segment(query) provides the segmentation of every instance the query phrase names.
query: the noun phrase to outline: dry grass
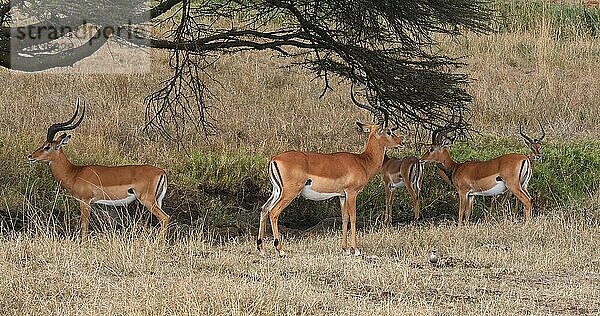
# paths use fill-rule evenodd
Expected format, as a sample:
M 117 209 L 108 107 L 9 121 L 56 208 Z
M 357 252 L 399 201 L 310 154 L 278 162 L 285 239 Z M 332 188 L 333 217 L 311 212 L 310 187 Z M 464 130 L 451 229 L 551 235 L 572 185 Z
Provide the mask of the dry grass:
M 339 246 L 340 232 L 310 237 L 291 237 L 284 244 L 290 254 L 287 258 L 276 258 L 271 246 L 267 257 L 260 257 L 254 250 L 253 237 L 220 241 L 207 240 L 193 234 L 167 246 L 157 243 L 155 235 L 146 233 L 102 234 L 82 245 L 76 240 L 58 238 L 52 235 L 27 236 L 21 235 L 3 237 L 0 252 L 0 308 L 4 315 L 99 315 L 148 315 L 171 314 L 222 315 L 323 315 L 340 314 L 425 315 L 588 314 L 600 314 L 600 242 L 597 237 L 600 232 L 597 224 L 553 218 L 539 218 L 531 224 L 492 222 L 460 227 L 442 225 L 410 226 L 361 233 L 359 237 L 365 254 L 360 257 L 342 255 Z M 430 265 L 425 258 L 430 247 L 437 247 L 443 258 L 439 267 Z
M 536 33 L 507 33 L 484 36 L 469 35 L 444 44 L 443 48 L 455 55 L 466 55 L 467 71 L 475 80 L 469 89 L 475 98 L 472 122 L 476 130 L 501 136 L 513 136 L 519 121 L 526 120 L 528 129 L 537 130 L 534 119 L 538 118 L 548 127 L 548 141 L 567 138 L 581 139 L 599 136 L 600 124 L 598 105 L 600 74 L 596 69 L 600 59 L 600 38 L 583 38 L 556 41 L 542 25 Z M 223 131 L 206 142 L 202 136 L 193 137 L 185 146 L 191 150 L 209 148 L 227 152 L 244 152 L 270 155 L 286 149 L 305 149 L 329 151 L 342 150 L 360 151 L 365 138 L 354 132 L 353 121 L 368 120 L 368 116 L 353 105 L 348 98 L 348 86 L 334 83 L 334 90 L 319 100 L 322 86 L 319 81 L 312 81 L 313 75 L 300 69 L 286 67 L 286 61 L 267 53 L 248 52 L 224 57 L 210 70 L 216 82 L 209 82 L 215 98 L 210 102 L 220 109 L 213 112 Z M 1 72 L 2 81 L 12 83 L 0 91 L 0 111 L 5 114 L 0 120 L 0 135 L 10 150 L 20 150 L 17 155 L 23 155 L 43 138 L 47 124 L 68 117 L 77 96 L 83 97 L 90 105 L 88 118 L 77 131 L 70 148 L 73 156 L 82 157 L 85 151 L 88 161 L 121 163 L 127 161 L 150 161 L 166 165 L 179 150 L 170 144 L 149 142 L 141 132 L 143 121 L 143 98 L 168 75 L 163 54 L 156 53 L 152 72 L 135 74 L 80 74 L 90 67 L 83 65 L 68 74 L 25 74 Z M 19 144 L 27 144 L 29 148 L 13 148 L 16 138 Z M 166 153 L 157 158 L 156 152 Z M 111 47 L 112 54 L 119 49 Z

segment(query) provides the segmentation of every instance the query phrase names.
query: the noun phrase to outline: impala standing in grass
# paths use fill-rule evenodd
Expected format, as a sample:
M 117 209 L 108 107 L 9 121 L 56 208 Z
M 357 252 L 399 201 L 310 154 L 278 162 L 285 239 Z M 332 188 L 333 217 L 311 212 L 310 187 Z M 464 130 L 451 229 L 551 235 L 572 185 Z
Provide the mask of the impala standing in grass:
M 521 154 L 508 154 L 486 161 L 472 161 L 457 163 L 453 160 L 449 152 L 449 148 L 455 139 L 446 136 L 436 137 L 440 130 L 436 130 L 433 139 L 441 139 L 440 142 L 432 144 L 421 159 L 427 162 L 436 162 L 445 172 L 450 182 L 458 192 L 459 200 L 458 223 L 462 224 L 464 218 L 468 223 L 473 206 L 474 197 L 478 195 L 485 196 L 494 196 L 510 190 L 524 206 L 524 218 L 527 223 L 531 218 L 531 210 L 532 206 L 531 197 L 527 189 L 528 183 L 531 179 L 533 162 L 529 155 Z
M 414 215 L 414 219 L 418 220 L 420 216 L 420 202 L 419 197 L 422 186 L 423 171 L 424 163 L 414 156 L 409 156 L 401 158 L 391 158 L 386 155 L 385 156 L 381 172 L 384 184 L 384 188 L 386 199 L 386 206 L 383 220 L 384 224 L 390 226 L 392 219 L 392 208 L 394 191 L 400 187 L 405 187 L 410 197 L 413 207 Z
M 85 241 L 88 236 L 91 203 L 118 206 L 125 206 L 137 199 L 156 216 L 161 223 L 161 238 L 165 237 L 170 217 L 162 209 L 162 201 L 167 189 L 167 178 L 164 171 L 156 167 L 145 165 L 134 165 L 113 167 L 93 165 L 74 166 L 64 154 L 63 148 L 72 137 L 64 133 L 54 140 L 56 133 L 75 129 L 83 120 L 85 113 L 85 105 L 79 116 L 80 104 L 78 98 L 76 109 L 71 119 L 66 122 L 51 125 L 48 130 L 47 137 L 43 144 L 28 157 L 30 162 L 47 161 L 57 182 L 80 202 L 81 216 L 81 234 Z M 75 122 L 78 115 L 79 119 Z
M 535 163 L 542 160 L 542 155 L 541 151 L 542 145 L 542 141 L 545 136 L 545 132 L 542 125 L 538 119 L 538 124 L 540 128 L 541 132 L 541 137 L 532 139 L 522 131 L 522 124 L 519 125 L 519 133 L 523 139 L 525 143 L 530 150 L 531 151 L 528 156 L 532 164 L 532 172 L 535 168 Z M 510 203 L 506 203 L 510 198 L 511 194 L 507 194 L 504 199 L 503 204 L 508 204 L 508 211 L 510 212 L 511 208 Z M 492 202 L 493 206 L 497 204 L 495 197 Z M 518 208 L 518 204 L 515 204 L 515 208 Z M 507 218 L 506 212 L 504 217 Z
M 369 125 L 356 122 L 362 131 L 369 134 L 367 143 L 363 152 L 359 154 L 344 152 L 328 154 L 312 152 L 290 151 L 279 154 L 272 158 L 268 165 L 269 178 L 273 187 L 271 196 L 263 206 L 261 211 L 259 232 L 257 240 L 257 247 L 260 252 L 264 252 L 263 240 L 265 232 L 267 216 L 269 216 L 273 234 L 275 249 L 280 256 L 284 254 L 278 228 L 278 218 L 282 211 L 299 195 L 311 200 L 319 201 L 338 197 L 340 202 L 342 218 L 342 249 L 347 253 L 361 254 L 357 246 L 356 233 L 356 204 L 357 196 L 363 189 L 372 177 L 378 173 L 382 165 L 386 148 L 402 147 L 402 138 L 395 135 L 392 129 L 383 127 L 384 120 L 382 115 L 375 107 L 358 102 L 351 90 L 351 97 L 354 103 L 360 107 L 377 114 L 378 124 Z M 348 223 L 350 223 L 350 247 L 348 247 L 347 237 Z

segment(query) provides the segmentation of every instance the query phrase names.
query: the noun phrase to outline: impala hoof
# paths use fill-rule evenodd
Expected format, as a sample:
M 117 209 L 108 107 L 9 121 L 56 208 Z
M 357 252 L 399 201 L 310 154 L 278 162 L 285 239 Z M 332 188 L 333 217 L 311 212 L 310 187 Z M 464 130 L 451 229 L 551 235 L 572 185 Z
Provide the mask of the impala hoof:
M 355 256 L 359 256 L 361 255 L 361 251 L 358 249 L 354 249 L 353 254 Z
M 282 258 L 287 256 L 287 253 L 282 250 L 277 252 L 278 256 L 278 257 Z

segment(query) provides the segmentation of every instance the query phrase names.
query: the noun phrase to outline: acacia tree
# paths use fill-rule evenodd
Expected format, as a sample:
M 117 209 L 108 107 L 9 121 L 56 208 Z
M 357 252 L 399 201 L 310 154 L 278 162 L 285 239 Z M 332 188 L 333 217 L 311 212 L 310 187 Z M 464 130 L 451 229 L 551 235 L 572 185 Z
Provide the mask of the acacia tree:
M 95 0 L 16 0 L 0 4 L 0 47 L 0 66 L 21 71 L 32 72 L 58 67 L 70 66 L 92 54 L 111 39 L 134 46 L 169 50 L 172 76 L 147 97 L 147 126 L 168 135 L 174 132 L 179 136 L 189 124 L 209 132 L 213 125 L 205 98 L 207 90 L 201 77 L 220 54 L 251 50 L 271 50 L 283 56 L 301 56 L 299 65 L 309 68 L 323 83 L 323 93 L 330 89 L 330 80 L 335 76 L 367 87 L 375 97 L 370 99 L 371 110 L 390 124 L 416 123 L 432 130 L 451 123 L 460 129 L 469 127 L 464 118 L 472 98 L 465 89 L 470 79 L 458 70 L 462 64 L 459 59 L 437 52 L 435 35 L 459 36 L 465 32 L 488 32 L 491 15 L 488 0 L 390 0 L 382 1 L 360 0 L 164 0 L 157 1 Z M 78 46 L 49 50 L 47 45 L 69 36 L 83 25 L 93 28 L 95 34 Z M 17 25 L 14 18 L 18 15 L 28 17 L 29 24 Z M 148 31 L 148 25 L 154 26 L 153 31 Z

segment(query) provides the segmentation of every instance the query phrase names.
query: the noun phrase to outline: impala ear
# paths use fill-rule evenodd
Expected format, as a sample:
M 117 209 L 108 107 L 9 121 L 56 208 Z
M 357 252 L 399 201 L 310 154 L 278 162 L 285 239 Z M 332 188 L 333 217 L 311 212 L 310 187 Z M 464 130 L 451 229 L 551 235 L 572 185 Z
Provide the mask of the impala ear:
M 370 133 L 371 129 L 369 125 L 365 124 L 362 123 L 357 121 L 356 123 L 360 131 L 362 131 L 364 133 Z
M 64 133 L 59 137 L 59 141 L 57 145 L 56 146 L 56 150 L 69 143 L 68 142 L 70 141 L 71 137 L 71 135 L 66 135 L 68 134 Z

